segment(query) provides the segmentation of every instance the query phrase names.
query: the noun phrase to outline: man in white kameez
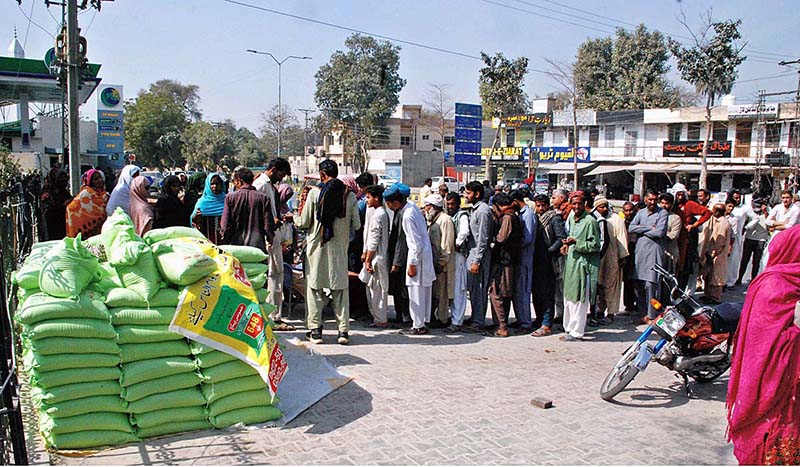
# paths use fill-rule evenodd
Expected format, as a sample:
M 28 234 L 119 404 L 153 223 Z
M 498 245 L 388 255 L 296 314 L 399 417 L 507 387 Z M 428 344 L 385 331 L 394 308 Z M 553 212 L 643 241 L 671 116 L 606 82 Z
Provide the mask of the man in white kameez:
M 278 227 L 275 233 L 275 237 L 271 243 L 267 243 L 268 262 L 267 283 L 268 294 L 267 302 L 276 307 L 270 317 L 276 325 L 275 330 L 282 331 L 292 331 L 294 327 L 282 322 L 284 269 L 283 264 L 283 244 L 293 236 L 292 225 L 282 222 L 279 210 L 279 196 L 277 190 L 278 183 L 291 173 L 291 167 L 287 160 L 280 158 L 276 158 L 269 161 L 266 170 L 259 175 L 253 182 L 253 187 L 260 192 L 265 194 L 270 199 L 271 213 Z
M 454 294 L 450 309 L 451 319 L 451 325 L 447 328 L 448 332 L 461 332 L 466 312 L 468 284 L 467 279 L 467 256 L 469 252 L 468 240 L 470 235 L 469 211 L 461 208 L 461 196 L 457 193 L 448 193 L 446 200 L 446 208 L 455 225 L 455 273 Z
M 729 288 L 742 284 L 737 282 L 739 274 L 739 270 L 742 257 L 745 237 L 744 232 L 751 229 L 759 222 L 759 218 L 748 204 L 742 202 L 742 195 L 737 189 L 731 192 L 730 197 L 734 203 L 733 210 L 731 214 L 736 219 L 735 230 L 732 237 L 734 241 L 729 258 L 727 275 L 726 280 L 726 286 Z M 735 226 L 731 223 L 732 228 Z
M 363 232 L 364 246 L 362 258 L 364 266 L 359 276 L 365 284 L 369 309 L 373 317 L 373 323 L 368 327 L 377 328 L 389 328 L 387 315 L 388 305 L 389 271 L 387 265 L 387 255 L 390 223 L 388 211 L 383 205 L 383 187 L 379 185 L 372 185 L 365 188 L 367 207 Z
M 348 247 L 352 233 L 358 230 L 361 225 L 357 209 L 356 197 L 338 178 L 338 167 L 334 161 L 325 160 L 320 163 L 320 185 L 304 192 L 305 200 L 300 199 L 303 206 L 296 227 L 309 230 L 306 239 L 306 250 L 307 258 L 305 262 L 308 340 L 318 345 L 322 343 L 322 310 L 330 303 L 336 316 L 338 329 L 338 344 L 349 344 Z
M 432 292 L 432 285 L 436 277 L 433 262 L 432 250 L 426 222 L 422 213 L 416 204 L 408 203 L 406 193 L 410 192 L 404 184 L 398 183 L 389 187 L 384 193 L 384 198 L 387 207 L 393 211 L 395 216 L 401 216 L 401 227 L 406 237 L 408 248 L 405 282 L 408 290 L 409 300 L 409 310 L 413 323 L 409 335 L 421 335 L 429 333 L 424 324 L 429 320 L 431 310 Z

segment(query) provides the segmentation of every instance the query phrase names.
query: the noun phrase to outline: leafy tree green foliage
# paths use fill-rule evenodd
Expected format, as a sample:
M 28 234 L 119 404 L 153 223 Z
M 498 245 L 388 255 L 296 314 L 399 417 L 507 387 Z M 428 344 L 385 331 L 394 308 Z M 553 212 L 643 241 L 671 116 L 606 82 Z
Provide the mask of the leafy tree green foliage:
M 278 129 L 282 127 L 281 140 L 281 153 L 284 158 L 289 156 L 298 155 L 302 155 L 304 150 L 304 129 L 300 125 L 296 117 L 288 106 L 284 106 L 281 110 L 276 104 L 267 114 L 261 114 L 262 125 L 260 129 L 262 135 L 261 140 L 261 145 L 264 152 L 271 158 L 277 157 L 278 141 Z
M 574 69 L 578 95 L 578 102 L 580 106 L 604 111 L 664 107 L 674 107 L 680 104 L 680 91 L 673 86 L 665 76 L 671 68 L 668 64 L 669 54 L 666 38 L 658 31 L 649 32 L 644 25 L 639 25 L 632 33 L 619 27 L 614 37 L 589 39 L 580 45 L 577 54 Z
M 743 46 L 736 45 L 741 36 L 738 29 L 742 20 L 731 20 L 711 22 L 709 17 L 706 27 L 700 36 L 692 33 L 695 44 L 688 48 L 670 37 L 669 47 L 677 61 L 681 77 L 694 86 L 696 90 L 706 98 L 706 118 L 707 128 L 702 156 L 701 174 L 699 182 L 700 188 L 706 188 L 707 170 L 707 151 L 709 138 L 712 130 L 711 109 L 716 99 L 730 92 L 738 75 L 737 67 L 747 59 L 741 53 Z
M 345 42 L 347 51 L 336 51 L 331 57 L 328 63 L 320 67 L 316 75 L 316 85 L 315 100 L 319 108 L 328 114 L 330 119 L 343 122 L 348 130 L 351 140 L 356 142 L 352 166 L 357 170 L 363 170 L 367 164 L 367 150 L 372 147 L 375 127 L 392 114 L 399 102 L 399 93 L 407 82 L 399 74 L 399 47 L 386 41 L 380 41 L 368 36 L 353 34 Z
M 527 57 L 520 57 L 512 61 L 508 59 L 501 53 L 490 56 L 481 51 L 481 58 L 486 65 L 480 69 L 479 84 L 479 91 L 483 108 L 484 118 L 488 119 L 501 114 L 510 115 L 525 113 L 529 107 L 528 97 L 522 88 L 524 84 L 523 81 L 527 73 L 528 61 Z
M 188 124 L 188 120 L 184 107 L 169 96 L 148 92 L 140 92 L 138 96 L 133 100 L 125 102 L 125 138 L 127 148 L 136 153 L 138 162 L 144 166 L 169 167 L 183 165 L 184 160 L 181 153 L 182 143 L 182 133 Z
M 202 114 L 199 108 L 200 99 L 199 94 L 199 86 L 190 84 L 185 85 L 177 81 L 169 79 L 162 79 L 157 81 L 150 86 L 149 92 L 155 94 L 171 98 L 175 102 L 181 105 L 189 118 L 196 121 L 201 119 Z
M 234 155 L 236 150 L 234 146 L 234 139 L 230 131 L 226 131 L 225 125 L 216 125 L 203 121 L 190 123 L 184 132 L 183 139 L 184 146 L 183 150 L 187 164 L 191 167 L 197 167 L 212 168 L 218 165 L 227 165 L 222 163 L 223 159 Z

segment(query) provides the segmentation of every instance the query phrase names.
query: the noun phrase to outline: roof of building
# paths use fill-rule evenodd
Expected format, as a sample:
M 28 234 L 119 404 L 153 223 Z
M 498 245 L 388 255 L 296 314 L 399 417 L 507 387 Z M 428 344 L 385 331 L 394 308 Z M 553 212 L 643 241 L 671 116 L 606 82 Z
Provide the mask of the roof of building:
M 54 75 L 52 75 L 43 60 L 8 57 L 0 57 L 0 105 L 8 105 L 18 103 L 24 94 L 30 102 L 62 102 L 63 91 Z M 97 76 L 101 67 L 101 64 L 89 64 L 79 94 L 79 101 L 84 104 L 101 81 Z

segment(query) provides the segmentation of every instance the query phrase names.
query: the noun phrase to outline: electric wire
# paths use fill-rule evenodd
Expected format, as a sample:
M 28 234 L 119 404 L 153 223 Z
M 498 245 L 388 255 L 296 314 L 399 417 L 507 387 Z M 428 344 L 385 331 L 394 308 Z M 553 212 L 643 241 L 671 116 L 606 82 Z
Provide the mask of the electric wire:
M 55 36 L 52 34 L 45 28 L 35 22 L 32 18 L 35 2 L 30 2 L 32 3 L 31 10 L 31 14 L 29 15 L 25 13 L 25 12 L 19 4 L 16 5 L 25 18 L 29 21 L 29 27 L 31 23 L 36 26 L 43 31 L 55 41 Z

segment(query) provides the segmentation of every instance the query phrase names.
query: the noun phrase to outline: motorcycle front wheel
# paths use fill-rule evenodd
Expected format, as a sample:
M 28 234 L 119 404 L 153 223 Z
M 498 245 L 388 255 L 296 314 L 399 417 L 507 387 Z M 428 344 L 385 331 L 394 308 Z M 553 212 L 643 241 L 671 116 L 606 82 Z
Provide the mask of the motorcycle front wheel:
M 610 401 L 620 392 L 625 389 L 630 382 L 635 378 L 640 370 L 633 364 L 642 344 L 636 344 L 626 352 L 604 380 L 600 390 L 600 395 L 603 400 Z

